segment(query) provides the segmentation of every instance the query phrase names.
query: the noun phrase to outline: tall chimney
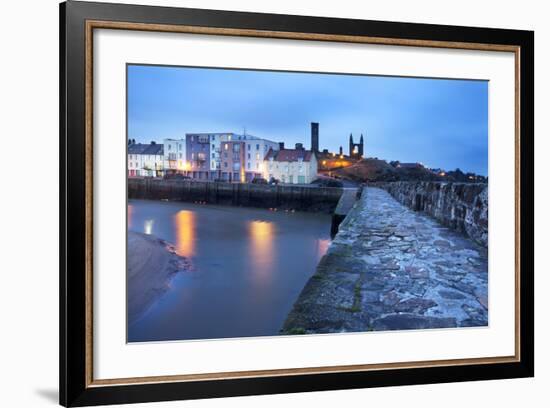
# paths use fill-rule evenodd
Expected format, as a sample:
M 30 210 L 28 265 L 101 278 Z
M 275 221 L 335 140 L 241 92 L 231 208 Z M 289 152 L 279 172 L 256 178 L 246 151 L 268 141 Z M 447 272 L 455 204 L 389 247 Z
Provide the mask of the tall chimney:
M 295 145 L 295 149 L 298 150 L 303 150 L 304 148 L 303 149 L 303 144 L 301 143 L 296 143 Z
M 319 123 L 313 122 L 311 122 L 311 150 L 315 152 L 319 152 Z
M 284 149 L 284 142 L 279 142 L 279 149 L 282 150 Z

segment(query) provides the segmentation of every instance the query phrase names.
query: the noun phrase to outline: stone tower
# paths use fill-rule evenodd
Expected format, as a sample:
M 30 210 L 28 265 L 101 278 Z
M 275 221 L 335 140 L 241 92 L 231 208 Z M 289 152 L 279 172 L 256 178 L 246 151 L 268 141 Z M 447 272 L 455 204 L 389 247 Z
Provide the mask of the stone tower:
M 350 133 L 349 142 L 349 156 L 352 157 L 353 155 L 354 144 L 353 139 L 352 133 Z
M 363 157 L 364 155 L 364 141 L 363 134 L 361 134 L 360 138 L 359 149 L 359 153 L 360 157 Z
M 319 152 L 319 123 L 313 122 L 311 122 L 311 150 L 315 152 Z

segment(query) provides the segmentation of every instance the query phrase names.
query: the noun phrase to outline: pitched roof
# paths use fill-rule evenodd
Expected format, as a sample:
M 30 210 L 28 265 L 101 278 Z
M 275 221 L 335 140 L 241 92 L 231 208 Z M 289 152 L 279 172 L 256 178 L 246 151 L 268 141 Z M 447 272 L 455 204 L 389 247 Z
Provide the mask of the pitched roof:
M 163 149 L 163 144 L 149 144 L 135 143 L 128 146 L 128 154 L 136 154 L 157 155 L 163 155 L 164 150 Z
M 286 149 L 276 150 L 270 149 L 266 155 L 265 160 L 273 159 L 274 161 L 281 162 L 289 162 L 298 161 L 300 158 L 304 161 L 309 162 L 313 155 L 312 151 L 307 150 L 303 149 Z

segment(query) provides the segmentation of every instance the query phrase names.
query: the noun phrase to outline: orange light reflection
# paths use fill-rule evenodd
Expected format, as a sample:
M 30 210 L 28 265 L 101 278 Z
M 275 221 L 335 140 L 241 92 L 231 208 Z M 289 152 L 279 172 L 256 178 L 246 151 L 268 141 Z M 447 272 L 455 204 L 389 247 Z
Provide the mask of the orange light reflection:
M 251 249 L 250 258 L 252 261 L 253 273 L 263 284 L 268 279 L 273 267 L 273 261 L 274 251 L 273 247 L 274 235 L 274 225 L 270 222 L 254 220 L 249 223 L 249 233 L 251 241 Z
M 186 210 L 181 210 L 174 216 L 174 224 L 176 232 L 176 253 L 181 256 L 190 257 L 195 254 L 195 226 L 196 220 L 194 212 Z
M 127 228 L 128 230 L 131 228 L 132 222 L 133 206 L 129 204 L 128 203 L 127 216 Z
M 318 239 L 317 242 L 318 258 L 321 259 L 326 253 L 330 245 L 331 241 L 330 239 Z

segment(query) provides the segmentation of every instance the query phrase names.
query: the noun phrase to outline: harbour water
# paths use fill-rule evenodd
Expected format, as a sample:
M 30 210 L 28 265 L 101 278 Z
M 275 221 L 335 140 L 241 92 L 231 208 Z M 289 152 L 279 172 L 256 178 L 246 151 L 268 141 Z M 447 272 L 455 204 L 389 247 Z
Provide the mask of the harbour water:
M 141 200 L 130 200 L 128 206 L 128 230 L 154 235 L 174 245 L 178 254 L 189 259 L 193 270 L 179 272 L 169 283 L 169 289 L 139 318 L 128 325 L 128 342 L 204 339 L 277 335 L 296 299 L 330 244 L 330 216 L 326 214 L 277 211 L 262 209 Z

